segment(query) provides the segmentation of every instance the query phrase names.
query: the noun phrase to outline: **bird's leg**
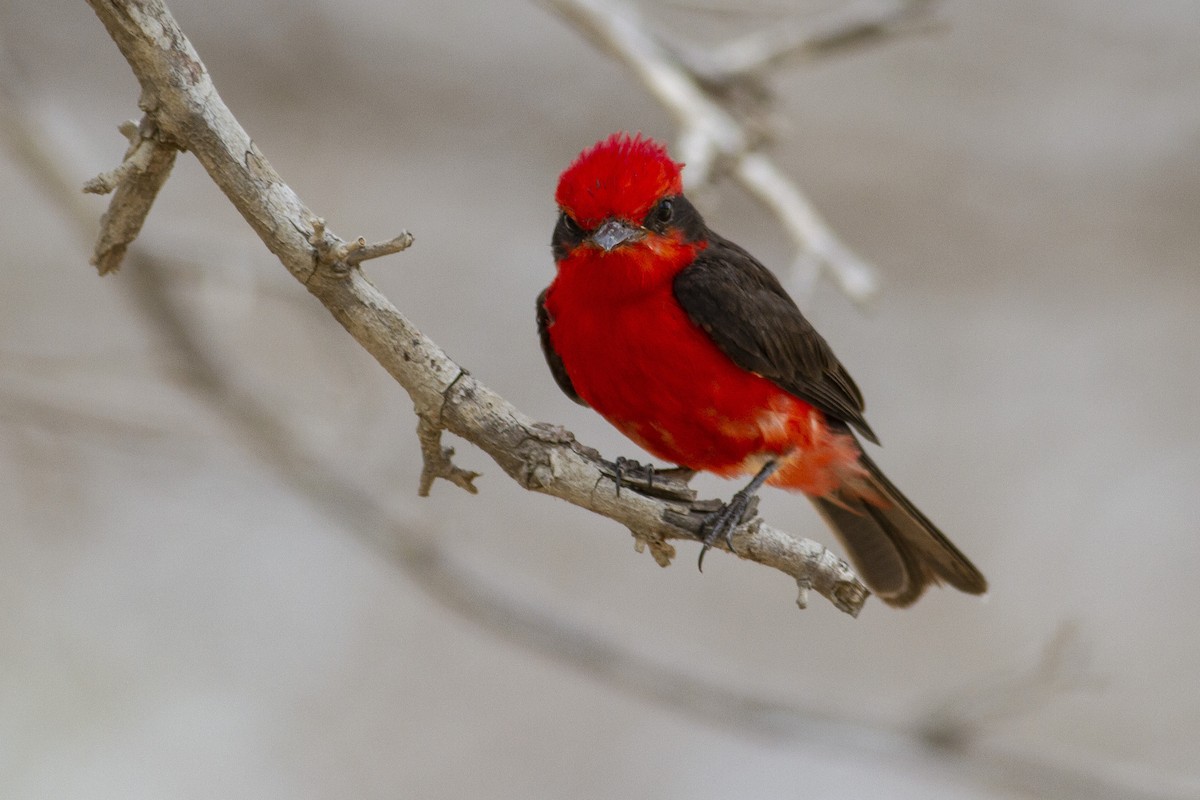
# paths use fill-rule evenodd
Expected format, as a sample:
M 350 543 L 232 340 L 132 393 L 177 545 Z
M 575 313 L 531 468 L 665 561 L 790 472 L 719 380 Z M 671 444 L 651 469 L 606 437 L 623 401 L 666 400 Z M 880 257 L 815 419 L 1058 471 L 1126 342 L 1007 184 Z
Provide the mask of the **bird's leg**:
M 779 460 L 772 459 L 766 463 L 746 486 L 734 494 L 730 501 L 709 516 L 702 525 L 703 545 L 699 555 L 698 568 L 702 571 L 703 560 L 707 552 L 719 538 L 723 537 L 733 553 L 732 534 L 736 529 L 758 490 L 779 466 Z

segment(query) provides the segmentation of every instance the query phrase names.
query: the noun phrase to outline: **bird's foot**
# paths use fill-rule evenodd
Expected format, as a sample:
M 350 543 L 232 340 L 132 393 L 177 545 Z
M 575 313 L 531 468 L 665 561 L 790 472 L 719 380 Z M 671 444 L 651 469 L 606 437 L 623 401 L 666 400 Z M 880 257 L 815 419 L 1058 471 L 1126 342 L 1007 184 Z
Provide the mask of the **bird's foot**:
M 653 490 L 656 470 L 653 464 L 642 464 L 635 460 L 619 456 L 615 462 L 614 478 L 616 494 L 619 498 L 623 482 L 629 477 L 631 483 L 639 483 L 644 485 L 647 490 Z
M 730 551 L 734 553 L 733 535 L 740 524 L 753 518 L 757 510 L 757 494 L 748 487 L 735 493 L 729 502 L 724 504 L 706 518 L 701 528 L 703 545 L 698 558 L 698 569 L 702 571 L 705 554 L 722 538 Z
M 757 507 L 757 491 L 776 470 L 780 464 L 776 458 L 766 463 L 747 485 L 734 494 L 730 501 L 709 516 L 702 525 L 703 545 L 699 556 L 698 567 L 701 572 L 705 554 L 720 538 L 724 538 L 730 552 L 735 552 L 733 544 L 733 534 L 749 511 L 751 518 Z
M 695 492 L 686 486 L 697 472 L 685 467 L 658 468 L 651 464 L 645 464 L 619 456 L 613 463 L 600 459 L 601 471 L 610 476 L 614 480 L 616 492 L 619 497 L 622 487 L 629 487 L 642 494 L 669 499 L 684 500 L 694 500 Z

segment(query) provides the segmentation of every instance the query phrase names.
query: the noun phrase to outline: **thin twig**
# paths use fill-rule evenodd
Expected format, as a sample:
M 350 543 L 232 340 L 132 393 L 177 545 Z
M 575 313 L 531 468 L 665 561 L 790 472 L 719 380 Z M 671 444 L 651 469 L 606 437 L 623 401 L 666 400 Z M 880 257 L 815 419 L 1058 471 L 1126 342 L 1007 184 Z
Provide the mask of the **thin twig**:
M 312 232 L 308 235 L 308 240 L 325 266 L 339 274 L 343 274 L 364 261 L 402 252 L 413 244 L 414 238 L 410 232 L 404 231 L 386 242 L 368 243 L 363 236 L 349 241 L 343 241 L 332 235 L 326 236 L 326 224 L 324 219 L 317 218 L 312 220 Z
M 432 486 L 437 479 L 441 478 L 473 494 L 478 494 L 478 489 L 474 484 L 474 479 L 480 476 L 480 473 L 466 470 L 455 465 L 451 460 L 455 453 L 453 448 L 443 447 L 441 443 L 442 429 L 438 423 L 433 422 L 422 416 L 418 423 L 418 437 L 421 445 L 423 457 L 423 468 L 419 484 L 418 495 L 422 497 L 429 496 Z
M 344 258 L 348 264 L 356 266 L 364 261 L 402 252 L 413 244 L 414 238 L 410 232 L 404 231 L 392 239 L 384 242 L 368 244 L 361 237 L 354 242 L 355 247 L 345 254 Z
M 127 123 L 120 128 L 130 140 L 130 146 L 119 166 L 88 181 L 83 188 L 85 193 L 104 194 L 114 192 L 109 207 L 101 219 L 100 231 L 90 262 L 102 276 L 117 271 L 129 246 L 137 237 L 158 193 L 168 178 L 175 161 L 177 148 L 160 138 L 151 117 L 144 117 L 137 126 Z

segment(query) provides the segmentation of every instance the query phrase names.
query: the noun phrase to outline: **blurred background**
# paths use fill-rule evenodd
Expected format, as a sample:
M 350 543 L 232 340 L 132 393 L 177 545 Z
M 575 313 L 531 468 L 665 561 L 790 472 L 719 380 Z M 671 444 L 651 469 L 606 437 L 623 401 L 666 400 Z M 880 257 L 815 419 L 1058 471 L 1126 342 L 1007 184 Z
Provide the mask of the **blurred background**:
M 409 400 L 273 259 L 191 157 L 182 155 L 123 271 L 100 280 L 86 262 L 105 200 L 76 194 L 83 181 L 118 164 L 125 145 L 115 126 L 137 114 L 137 82 L 86 4 L 2 0 L 0 18 L 6 88 L 0 151 L 0 577 L 0 795 L 13 798 L 133 797 L 1186 798 L 1200 797 L 1200 538 L 1196 519 L 1200 481 L 1200 273 L 1200 11 L 1191 1 L 941 3 L 932 30 L 778 71 L 771 82 L 782 127 L 771 152 L 849 246 L 879 267 L 885 286 L 866 313 L 824 282 L 805 308 L 863 387 L 885 470 L 987 574 L 993 589 L 983 602 L 942 589 L 901 613 L 872 600 L 856 621 L 817 598 L 801 613 L 787 577 L 718 553 L 698 575 L 691 546 L 663 571 L 614 523 L 514 486 L 481 452 L 459 442 L 457 463 L 483 472 L 477 497 L 440 482 L 427 500 L 415 497 L 421 464 Z M 537 2 L 170 1 L 228 105 L 292 188 L 342 236 L 387 239 L 407 227 L 417 238 L 410 252 L 365 265 L 371 280 L 457 361 L 533 417 L 565 425 L 607 455 L 639 455 L 600 419 L 561 396 L 544 366 L 533 326 L 533 299 L 549 278 L 556 175 L 584 147 L 615 129 L 639 130 L 671 141 L 675 124 L 630 73 Z M 834 6 L 646 1 L 652 23 L 683 42 L 715 42 Z M 777 222 L 726 180 L 699 195 L 710 225 L 776 266 L 792 256 Z M 803 498 L 767 492 L 761 511 L 777 527 L 833 544 Z M 703 492 L 727 497 L 734 485 L 699 479 Z

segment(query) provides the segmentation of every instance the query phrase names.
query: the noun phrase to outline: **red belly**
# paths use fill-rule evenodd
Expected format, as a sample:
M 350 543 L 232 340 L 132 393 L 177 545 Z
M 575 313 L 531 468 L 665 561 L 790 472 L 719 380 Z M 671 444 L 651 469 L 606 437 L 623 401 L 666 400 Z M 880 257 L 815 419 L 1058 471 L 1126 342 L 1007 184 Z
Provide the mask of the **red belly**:
M 729 476 L 756 471 L 757 466 L 749 461 L 782 454 L 808 443 L 810 406 L 765 379 L 740 368 L 714 345 L 707 335 L 688 319 L 667 287 L 602 309 L 595 303 L 569 305 L 570 313 L 556 312 L 553 294 L 547 301 L 555 321 L 549 333 L 579 395 L 622 432 L 652 454 L 666 461 Z
M 668 462 L 729 477 L 756 473 L 770 458 L 782 461 L 768 483 L 822 496 L 863 475 L 857 443 L 849 434 L 831 432 L 819 410 L 760 376 L 742 369 L 720 350 L 703 330 L 691 322 L 673 295 L 671 279 L 693 255 L 680 251 L 675 258 L 644 261 L 640 259 L 584 255 L 563 264 L 546 297 L 551 341 L 580 397 L 623 433 L 653 455 Z

